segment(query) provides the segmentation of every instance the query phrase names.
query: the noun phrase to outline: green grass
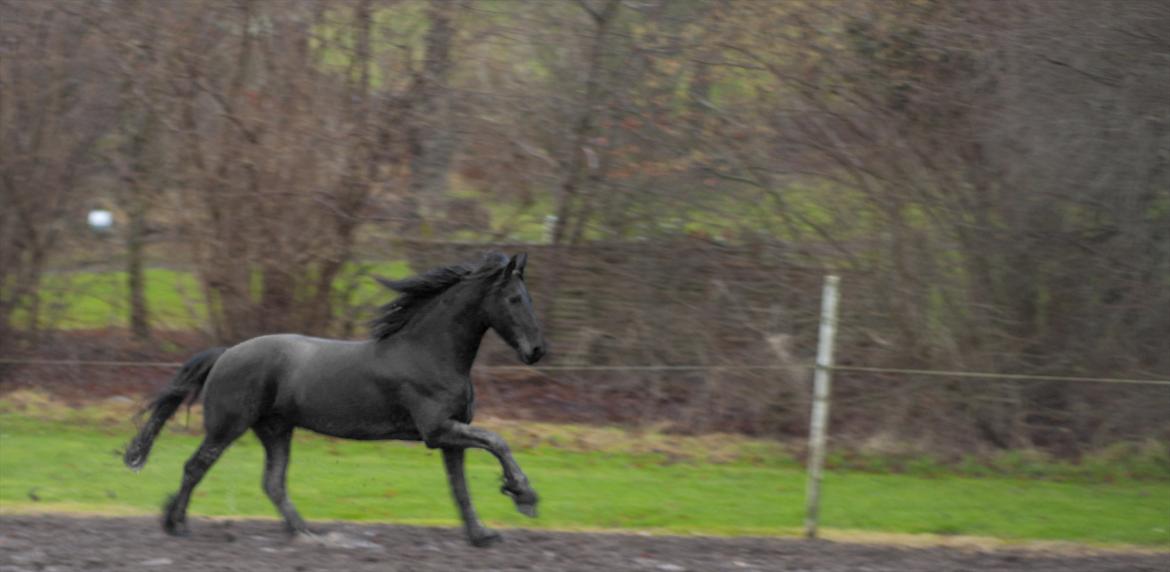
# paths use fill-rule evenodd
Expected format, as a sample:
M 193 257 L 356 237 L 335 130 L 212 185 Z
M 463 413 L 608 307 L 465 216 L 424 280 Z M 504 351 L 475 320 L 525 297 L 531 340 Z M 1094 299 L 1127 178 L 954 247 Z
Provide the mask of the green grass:
M 93 272 L 87 271 L 52 274 L 46 277 L 39 293 L 44 311 L 43 319 L 56 326 L 67 329 L 113 327 L 126 327 L 128 323 L 128 296 L 127 273 L 120 271 Z M 190 272 L 159 268 L 144 270 L 145 296 L 153 323 L 168 329 L 190 329 L 206 322 L 206 312 L 201 289 L 195 276 Z M 25 317 L 17 315 L 18 324 Z
M 805 474 L 777 448 L 773 457 L 734 454 L 717 463 L 705 458 L 678 461 L 677 456 L 638 452 L 636 435 L 624 445 L 589 452 L 549 444 L 552 439 L 517 439 L 517 457 L 542 495 L 541 518 L 531 521 L 517 514 L 506 497 L 498 494 L 499 469 L 494 459 L 479 450 L 469 453 L 469 478 L 482 517 L 494 525 L 563 528 L 652 529 L 677 533 L 791 535 L 801 525 Z M 1170 546 L 1170 483 L 1127 481 L 1093 484 L 998 478 L 937 477 L 831 472 L 825 477 L 824 527 L 888 533 L 925 533 L 985 536 L 1011 540 L 1041 539 Z M 200 438 L 171 428 L 162 435 L 146 468 L 137 476 L 122 467 L 117 452 L 133 432 L 128 422 L 69 419 L 69 415 L 48 419 L 7 408 L 0 415 L 0 511 L 67 510 L 124 514 L 154 512 L 167 494 L 177 487 L 182 465 Z M 309 520 L 350 519 L 455 525 L 456 521 L 438 454 L 415 444 L 336 441 L 301 432 L 295 442 L 290 478 L 291 496 Z M 263 450 L 251 434 L 229 449 L 198 490 L 192 504 L 193 515 L 274 517 L 274 511 L 259 488 Z M 569 427 L 561 434 L 579 441 L 589 430 Z M 182 415 L 172 425 L 182 427 Z

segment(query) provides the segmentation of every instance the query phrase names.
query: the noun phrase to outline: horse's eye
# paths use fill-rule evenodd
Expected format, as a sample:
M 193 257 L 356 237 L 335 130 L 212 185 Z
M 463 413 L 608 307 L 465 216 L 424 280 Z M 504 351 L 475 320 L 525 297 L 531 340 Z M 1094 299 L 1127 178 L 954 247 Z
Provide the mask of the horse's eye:
M 508 302 L 511 304 L 519 304 L 522 300 L 521 296 L 517 295 L 515 295 L 508 298 Z

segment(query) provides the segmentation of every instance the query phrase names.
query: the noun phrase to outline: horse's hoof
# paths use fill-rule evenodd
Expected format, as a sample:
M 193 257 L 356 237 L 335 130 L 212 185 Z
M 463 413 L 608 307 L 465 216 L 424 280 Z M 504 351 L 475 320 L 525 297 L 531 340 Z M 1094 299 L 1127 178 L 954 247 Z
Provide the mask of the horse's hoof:
M 293 524 L 286 521 L 283 524 L 283 530 L 288 534 L 295 537 L 301 535 L 316 536 L 303 522 L 300 522 Z
M 185 538 L 191 535 L 189 528 L 184 522 L 175 522 L 168 519 L 164 519 L 162 526 L 165 533 L 171 536 Z
M 479 548 L 484 548 L 492 546 L 502 541 L 503 538 L 501 534 L 493 530 L 487 529 L 482 529 L 474 533 L 468 535 L 469 540 L 472 545 Z
M 291 533 L 293 542 L 303 544 L 325 544 L 324 537 L 309 531 L 310 530 L 292 530 Z
M 500 491 L 511 497 L 519 512 L 531 518 L 535 518 L 537 514 L 538 495 L 532 489 L 513 490 L 505 486 Z
M 519 504 L 519 502 L 516 506 L 518 511 L 526 516 L 530 518 L 537 518 L 537 507 L 535 503 L 529 504 Z

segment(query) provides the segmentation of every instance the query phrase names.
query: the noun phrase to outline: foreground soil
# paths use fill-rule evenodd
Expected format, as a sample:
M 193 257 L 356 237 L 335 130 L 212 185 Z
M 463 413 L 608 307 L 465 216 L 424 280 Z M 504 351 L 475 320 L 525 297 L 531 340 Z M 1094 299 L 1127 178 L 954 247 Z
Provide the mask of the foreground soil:
M 440 571 L 468 570 L 633 571 L 660 572 L 775 570 L 813 572 L 850 571 L 967 571 L 971 570 L 1079 572 L 1150 572 L 1170 569 L 1170 555 L 1117 553 L 1075 556 L 1004 550 L 988 552 L 942 548 L 918 549 L 767 538 L 680 537 L 508 530 L 505 543 L 486 549 L 470 548 L 455 529 L 374 524 L 320 523 L 316 540 L 291 539 L 275 521 L 219 521 L 193 519 L 191 538 L 179 539 L 164 536 L 153 519 L 49 516 L 0 516 L 0 572 L 104 570 L 228 571 L 313 571 L 317 570 Z

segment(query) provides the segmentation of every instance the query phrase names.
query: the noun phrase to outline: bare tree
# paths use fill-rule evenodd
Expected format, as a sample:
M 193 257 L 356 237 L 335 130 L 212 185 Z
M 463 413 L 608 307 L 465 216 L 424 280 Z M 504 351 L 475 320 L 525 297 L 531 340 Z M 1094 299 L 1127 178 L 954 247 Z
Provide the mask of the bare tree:
M 1010 1 L 991 4 L 973 0 L 792 2 L 567 0 L 495 3 L 454 0 L 196 1 L 167 4 L 128 2 L 5 4 L 0 140 L 4 208 L 0 209 L 0 324 L 37 319 L 37 286 L 61 244 L 63 219 L 92 200 L 111 201 L 127 226 L 125 252 L 132 330 L 146 338 L 151 323 L 142 285 L 153 252 L 195 268 L 208 309 L 210 334 L 224 341 L 280 330 L 351 332 L 362 312 L 347 306 L 341 329 L 336 318 L 363 260 L 407 260 L 419 267 L 475 254 L 442 241 L 518 242 L 548 257 L 532 280 L 565 359 L 583 363 L 741 363 L 765 359 L 789 362 L 811 348 L 817 275 L 829 269 L 848 275 L 841 353 L 865 364 L 1018 372 L 1152 375 L 1169 371 L 1170 197 L 1168 77 L 1170 10 L 1158 0 Z M 1069 446 L 1160 429 L 1167 422 L 1137 390 L 1104 397 L 1092 390 L 1035 384 L 918 384 L 893 381 L 887 402 L 853 422 L 858 433 L 938 431 L 954 442 Z M 722 373 L 685 378 L 628 376 L 592 386 L 601 392 L 647 387 L 641 415 L 689 414 L 697 427 L 744 421 L 745 430 L 794 430 L 803 388 L 791 379 Z M 151 228 L 172 229 L 180 241 L 144 247 Z M 869 379 L 845 377 L 841 391 L 865 398 Z M 1098 405 L 1124 421 L 1079 414 Z
M 452 87 L 450 83 L 453 44 L 456 36 L 456 14 L 459 4 L 454 0 L 429 0 L 426 10 L 428 26 L 423 43 L 423 60 L 421 69 L 417 70 L 409 93 L 410 119 L 408 137 L 410 149 L 410 194 L 415 204 L 415 214 L 421 224 L 418 229 L 429 235 L 437 229 L 434 224 L 445 217 L 443 205 L 447 197 L 449 171 L 456 145 L 456 128 L 452 111 Z
M 35 333 L 40 320 L 38 288 L 50 261 L 69 230 L 78 228 L 81 218 L 68 219 L 79 212 L 82 181 L 92 165 L 92 152 L 103 133 L 108 115 L 102 105 L 103 87 L 97 77 L 98 56 L 89 50 L 92 39 L 85 22 L 53 5 L 7 2 L 0 6 L 6 17 L 0 19 L 0 35 L 5 46 L 0 62 L 0 209 L 0 349 L 13 340 L 18 312 L 25 326 Z

